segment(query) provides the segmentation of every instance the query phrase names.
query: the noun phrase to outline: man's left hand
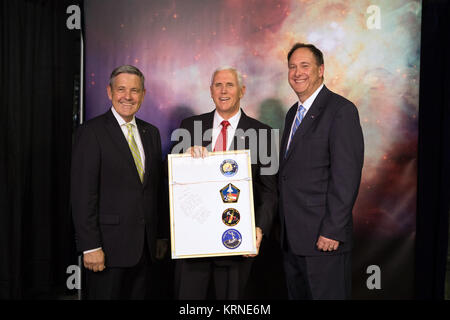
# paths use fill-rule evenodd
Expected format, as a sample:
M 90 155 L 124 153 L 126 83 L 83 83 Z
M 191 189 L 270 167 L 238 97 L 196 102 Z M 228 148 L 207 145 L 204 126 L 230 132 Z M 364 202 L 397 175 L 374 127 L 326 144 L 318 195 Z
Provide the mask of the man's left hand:
M 256 243 L 257 253 L 255 254 L 244 255 L 244 257 L 249 258 L 249 257 L 251 258 L 255 257 L 259 254 L 259 250 L 263 236 L 262 228 L 256 227 Z
M 334 251 L 338 249 L 339 245 L 339 241 L 331 239 L 321 236 L 319 236 L 319 238 L 316 244 L 317 248 L 322 251 Z

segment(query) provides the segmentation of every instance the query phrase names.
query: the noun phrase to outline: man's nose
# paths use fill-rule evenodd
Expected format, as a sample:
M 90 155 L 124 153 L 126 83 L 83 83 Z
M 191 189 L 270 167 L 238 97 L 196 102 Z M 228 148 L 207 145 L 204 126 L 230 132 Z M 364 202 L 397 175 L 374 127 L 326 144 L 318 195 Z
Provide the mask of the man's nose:
M 131 91 L 130 90 L 126 90 L 125 93 L 125 98 L 128 100 L 132 99 L 131 98 Z
M 227 91 L 227 87 L 226 86 L 222 86 L 221 89 L 221 93 L 226 93 Z

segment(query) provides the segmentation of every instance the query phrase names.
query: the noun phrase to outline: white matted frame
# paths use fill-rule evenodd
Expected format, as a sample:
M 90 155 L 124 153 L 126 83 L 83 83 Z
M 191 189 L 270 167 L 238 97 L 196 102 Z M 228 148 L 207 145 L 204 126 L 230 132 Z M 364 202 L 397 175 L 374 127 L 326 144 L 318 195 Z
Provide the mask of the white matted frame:
M 194 158 L 187 154 L 168 154 L 171 245 L 172 259 L 257 254 L 254 211 L 250 151 L 246 150 L 235 150 L 237 151 L 211 152 L 206 158 Z M 238 189 L 238 197 L 236 202 L 225 202 L 221 194 L 221 190 L 231 192 L 230 183 L 234 190 Z M 225 169 L 228 163 L 236 163 L 236 168 L 228 172 L 220 169 L 225 165 Z

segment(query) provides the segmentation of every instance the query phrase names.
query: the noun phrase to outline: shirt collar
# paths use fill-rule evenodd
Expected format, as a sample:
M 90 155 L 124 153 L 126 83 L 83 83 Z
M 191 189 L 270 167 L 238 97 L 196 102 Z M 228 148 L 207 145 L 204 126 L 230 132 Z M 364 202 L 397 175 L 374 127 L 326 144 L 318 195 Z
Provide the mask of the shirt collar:
M 236 129 L 241 115 L 241 109 L 239 109 L 239 110 L 234 116 L 229 119 L 228 120 L 229 123 L 231 128 Z M 221 117 L 217 111 L 215 111 L 214 116 L 213 128 L 215 129 L 219 127 L 224 119 Z
M 298 103 L 298 108 L 301 104 L 306 110 L 305 114 L 308 110 L 309 110 L 318 94 L 321 90 L 323 88 L 324 84 L 322 83 L 311 96 L 302 103 L 299 100 Z
M 113 106 L 112 105 L 111 110 L 112 112 L 118 122 L 119 126 L 122 126 L 128 123 L 117 113 L 117 112 Z M 134 115 L 132 119 L 129 123 L 133 124 L 137 129 L 136 119 L 135 121 L 135 116 Z

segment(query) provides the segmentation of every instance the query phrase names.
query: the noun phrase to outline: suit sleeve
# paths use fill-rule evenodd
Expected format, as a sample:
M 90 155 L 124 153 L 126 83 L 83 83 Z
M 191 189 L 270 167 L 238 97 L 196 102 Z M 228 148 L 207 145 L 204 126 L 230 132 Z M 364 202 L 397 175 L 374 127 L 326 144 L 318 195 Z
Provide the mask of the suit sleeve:
M 170 235 L 169 227 L 170 225 L 169 187 L 168 184 L 168 161 L 166 156 L 164 160 L 161 160 L 158 167 L 161 168 L 162 165 L 162 173 L 159 180 L 158 199 L 158 238 L 163 239 L 168 239 Z M 161 139 L 160 135 L 159 130 L 156 129 L 155 137 L 157 137 L 156 142 L 158 151 L 157 154 L 160 155 L 162 154 L 161 143 Z
M 328 238 L 345 242 L 349 230 L 345 229 L 351 227 L 352 223 L 352 210 L 357 196 L 360 183 L 364 156 L 364 142 L 357 109 L 352 103 L 346 103 L 336 113 L 330 132 L 330 173 L 327 197 L 327 212 L 322 224 L 320 235 Z
M 190 122 L 185 119 L 181 122 L 181 123 L 179 127 L 171 134 L 175 136 L 172 137 L 176 139 L 176 140 L 172 142 L 170 149 L 170 154 L 179 153 L 184 153 L 189 147 L 193 146 L 193 142 L 191 138 L 191 133 L 193 132 L 193 128 L 189 125 Z
M 87 126 L 81 126 L 76 133 L 72 153 L 71 180 L 71 193 L 72 213 L 76 235 L 77 249 L 81 252 L 102 246 L 101 236 L 98 221 L 98 195 L 101 155 L 99 145 L 96 137 L 92 129 Z
M 277 181 L 278 161 L 274 138 L 271 133 L 271 128 L 263 128 L 267 130 L 267 140 L 265 136 L 260 136 L 259 147 L 259 157 L 261 156 L 261 152 L 267 156 L 266 161 L 270 159 L 269 163 L 261 163 L 262 159 L 259 159 L 259 167 L 257 171 L 257 175 L 254 180 L 256 202 L 255 212 L 256 226 L 261 228 L 264 234 L 268 235 L 270 232 L 275 213 L 277 210 L 278 201 L 277 186 Z M 262 150 L 261 146 L 266 145 L 266 150 Z

